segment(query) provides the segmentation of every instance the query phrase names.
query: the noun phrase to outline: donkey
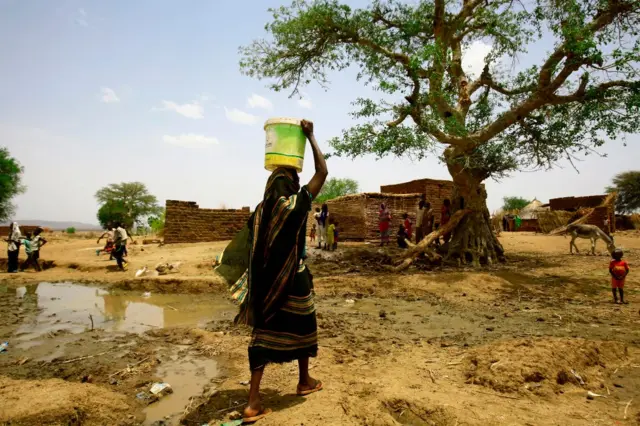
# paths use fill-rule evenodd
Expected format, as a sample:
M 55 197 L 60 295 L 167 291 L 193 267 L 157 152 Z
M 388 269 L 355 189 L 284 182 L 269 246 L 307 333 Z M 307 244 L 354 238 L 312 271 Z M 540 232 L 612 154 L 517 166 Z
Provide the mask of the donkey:
M 599 239 L 603 240 L 607 245 L 607 249 L 611 254 L 615 249 L 614 238 L 608 235 L 598 227 L 594 225 L 582 224 L 571 224 L 566 228 L 566 233 L 571 235 L 572 238 L 570 244 L 570 253 L 573 254 L 573 248 L 579 253 L 578 247 L 576 246 L 575 241 L 577 238 L 586 239 L 590 239 L 591 243 L 591 253 L 595 256 L 595 251 L 596 241 Z

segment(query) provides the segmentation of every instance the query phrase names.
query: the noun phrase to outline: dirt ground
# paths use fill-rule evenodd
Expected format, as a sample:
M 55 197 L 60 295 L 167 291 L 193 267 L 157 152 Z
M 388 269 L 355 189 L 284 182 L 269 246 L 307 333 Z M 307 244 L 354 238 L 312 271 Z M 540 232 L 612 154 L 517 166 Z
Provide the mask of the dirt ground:
M 320 342 L 319 358 L 312 360 L 311 374 L 324 382 L 324 390 L 304 398 L 295 396 L 297 366 L 293 364 L 269 366 L 263 380 L 263 400 L 274 412 L 258 425 L 640 425 L 640 276 L 634 271 L 640 260 L 640 232 L 617 233 L 616 244 L 623 249 L 632 269 L 624 289 L 629 305 L 612 304 L 606 255 L 586 256 L 587 242 L 578 242 L 583 254 L 569 255 L 569 238 L 509 232 L 499 237 L 508 255 L 508 263 L 479 270 L 452 267 L 412 268 L 401 274 L 390 274 L 383 265 L 399 252 L 362 244 L 346 244 L 333 254 L 309 249 L 309 266 L 314 275 Z M 246 403 L 249 376 L 246 354 L 250 331 L 231 325 L 236 308 L 227 300 L 225 287 L 210 265 L 226 243 L 179 245 L 138 244 L 130 247 L 130 271 L 118 272 L 106 255 L 96 256 L 95 239 L 53 237 L 41 255 L 52 266 L 40 273 L 1 274 L 0 292 L 0 341 L 10 344 L 0 355 L 0 424 L 120 425 L 218 425 Z M 162 262 L 183 262 L 178 273 L 153 278 L 135 278 L 135 270 Z M 149 392 L 152 383 L 165 381 L 171 385 L 174 393 L 158 398 Z

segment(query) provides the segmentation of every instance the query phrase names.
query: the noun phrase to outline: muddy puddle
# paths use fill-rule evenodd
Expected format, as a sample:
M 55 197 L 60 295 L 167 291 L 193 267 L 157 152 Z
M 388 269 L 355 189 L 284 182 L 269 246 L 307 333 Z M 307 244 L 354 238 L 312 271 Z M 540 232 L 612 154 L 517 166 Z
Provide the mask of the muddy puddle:
M 200 326 L 211 320 L 233 317 L 235 307 L 223 297 L 210 295 L 164 294 L 146 294 L 138 292 L 108 291 L 94 287 L 68 283 L 40 283 L 16 289 L 14 295 L 10 292 L 0 294 L 0 298 L 14 297 L 18 307 L 20 320 L 13 334 L 21 345 L 26 347 L 35 345 L 34 341 L 47 335 L 63 333 L 79 333 L 93 328 L 111 332 L 130 332 L 139 333 L 154 328 L 181 326 Z
M 170 360 L 163 363 L 154 374 L 163 381 L 171 385 L 174 392 L 163 397 L 158 401 L 148 406 L 144 411 L 146 415 L 145 425 L 151 425 L 162 420 L 164 425 L 178 425 L 180 418 L 190 403 L 191 398 L 195 398 L 202 393 L 205 387 L 210 383 L 212 379 L 217 377 L 219 372 L 217 364 L 213 359 L 199 359 L 175 355 Z

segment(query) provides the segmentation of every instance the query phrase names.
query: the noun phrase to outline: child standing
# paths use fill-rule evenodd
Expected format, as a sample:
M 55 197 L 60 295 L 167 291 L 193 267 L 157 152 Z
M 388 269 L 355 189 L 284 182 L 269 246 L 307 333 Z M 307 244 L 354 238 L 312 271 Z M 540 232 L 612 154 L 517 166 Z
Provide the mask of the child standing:
M 310 233 L 310 241 L 313 242 L 315 241 L 316 237 L 316 226 L 315 222 L 312 226 Z
M 329 221 L 330 225 L 327 227 L 326 236 L 326 249 L 331 251 L 334 249 L 335 235 L 335 225 L 331 219 Z
M 613 259 L 610 263 L 609 267 L 609 271 L 612 278 L 611 282 L 614 301 L 614 303 L 618 303 L 618 298 L 616 293 L 616 289 L 618 290 L 620 297 L 620 303 L 625 304 L 629 303 L 624 300 L 624 294 L 623 290 L 626 277 L 629 272 L 629 266 L 626 261 L 622 260 L 623 254 L 621 249 L 616 248 L 612 254 Z
M 40 248 L 44 246 L 48 242 L 41 235 L 43 229 L 39 227 L 34 231 L 33 237 L 29 238 L 29 249 L 27 252 L 28 257 L 21 267 L 21 270 L 25 270 L 31 263 L 34 267 L 39 273 L 42 270 L 39 264 L 39 260 Z M 24 246 L 27 247 L 27 244 Z
M 404 228 L 408 238 L 410 241 L 412 238 L 412 222 L 410 218 L 409 217 L 408 213 L 404 213 L 403 215 L 404 223 Z

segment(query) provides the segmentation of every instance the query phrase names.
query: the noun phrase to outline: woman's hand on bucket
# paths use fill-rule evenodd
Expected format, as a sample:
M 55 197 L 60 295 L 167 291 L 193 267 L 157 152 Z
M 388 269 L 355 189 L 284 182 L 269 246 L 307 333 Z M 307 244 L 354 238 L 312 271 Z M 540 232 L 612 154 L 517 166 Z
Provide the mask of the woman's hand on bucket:
M 314 129 L 313 122 L 308 121 L 303 119 L 301 122 L 301 125 L 303 132 L 307 138 L 311 138 L 314 132 Z

